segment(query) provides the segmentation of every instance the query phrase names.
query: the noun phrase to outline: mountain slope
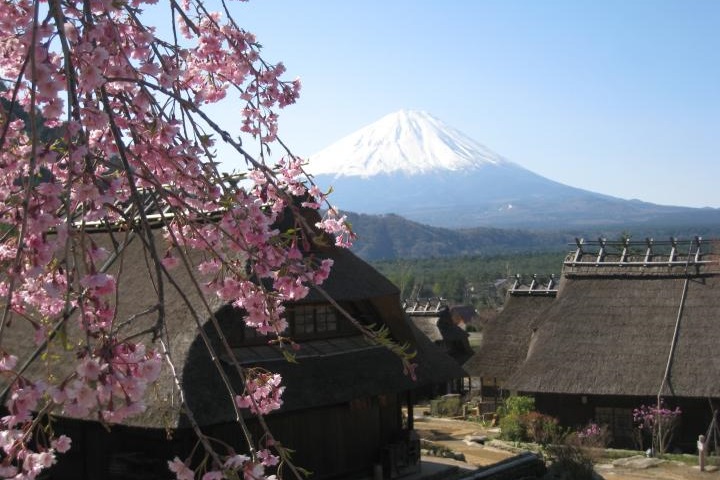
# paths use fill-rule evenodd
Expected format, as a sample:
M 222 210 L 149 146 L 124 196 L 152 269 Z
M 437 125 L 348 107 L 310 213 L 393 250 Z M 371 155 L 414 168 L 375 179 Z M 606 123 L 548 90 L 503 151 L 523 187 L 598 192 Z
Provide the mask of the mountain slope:
M 428 226 L 407 220 L 397 215 L 370 215 L 345 212 L 358 237 L 353 246 L 353 251 L 365 260 L 375 260 L 453 257 L 472 255 L 492 255 L 514 253 L 561 251 L 567 250 L 567 243 L 573 240 L 573 235 L 565 232 L 534 232 L 518 230 L 507 230 L 483 227 L 460 230 L 454 230 Z
M 703 238 L 720 238 L 720 223 L 700 228 L 696 223 L 669 225 L 643 225 L 627 224 L 620 227 L 588 227 L 580 230 L 540 231 L 479 227 L 456 230 L 430 226 L 411 221 L 394 214 L 382 215 L 371 215 L 345 212 L 357 236 L 352 248 L 355 253 L 366 260 L 420 259 L 482 255 L 488 256 L 536 252 L 566 252 L 573 249 L 574 237 L 619 239 L 627 235 L 638 241 L 645 238 L 666 239 L 672 237 L 687 239 L 697 235 Z
M 388 115 L 329 146 L 320 153 L 310 157 L 310 171 L 315 174 L 327 174 L 339 177 L 369 177 L 399 173 L 407 175 L 420 175 L 441 170 L 458 172 L 482 168 L 486 165 L 500 165 L 509 162 L 488 148 L 425 112 L 403 110 Z
M 455 228 L 481 226 L 542 229 L 579 228 L 632 224 L 653 226 L 679 223 L 707 225 L 720 222 L 720 210 L 662 206 L 634 200 L 629 201 L 564 185 L 536 174 L 506 159 L 425 112 L 400 111 L 390 115 L 342 139 L 316 155 L 311 155 L 308 169 L 321 187 L 335 189 L 330 201 L 342 209 L 370 214 L 394 213 L 424 224 Z

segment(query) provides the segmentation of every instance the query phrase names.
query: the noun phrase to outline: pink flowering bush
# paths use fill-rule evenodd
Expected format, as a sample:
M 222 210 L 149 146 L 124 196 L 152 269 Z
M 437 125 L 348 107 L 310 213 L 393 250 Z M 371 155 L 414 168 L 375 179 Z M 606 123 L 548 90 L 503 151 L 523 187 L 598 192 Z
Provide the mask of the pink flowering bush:
M 680 418 L 682 413 L 679 407 L 672 409 L 667 408 L 662 403 L 649 406 L 643 405 L 633 410 L 633 420 L 635 426 L 636 442 L 642 451 L 647 447 L 660 454 L 665 453 L 680 422 Z
M 611 437 L 609 429 L 606 425 L 600 425 L 592 422 L 576 431 L 575 434 L 579 444 L 585 447 L 596 448 L 606 448 L 610 443 Z
M 348 246 L 353 237 L 342 214 L 330 206 L 316 223 L 299 209 L 318 210 L 326 204 L 325 194 L 306 180 L 301 159 L 290 153 L 273 165 L 265 158 L 278 135 L 278 110 L 297 101 L 301 82 L 284 79 L 285 66 L 264 60 L 255 36 L 239 27 L 223 0 L 211 6 L 201 0 L 165 1 L 161 17 L 174 23 L 167 38 L 160 38 L 159 30 L 144 23 L 143 9 L 155 1 L 8 0 L 0 3 L 0 273 L 0 375 L 8 387 L 5 416 L 0 421 L 0 478 L 33 478 L 57 462 L 72 445 L 71 439 L 47 428 L 51 412 L 114 424 L 145 410 L 145 393 L 164 371 L 174 378 L 181 399 L 184 394 L 166 343 L 165 292 L 175 287 L 174 272 L 183 271 L 191 280 L 192 293 L 205 299 L 206 312 L 193 312 L 198 323 L 212 317 L 213 298 L 242 309 L 245 323 L 260 333 L 280 339 L 287 327 L 283 303 L 300 299 L 328 277 L 332 262 L 308 254 L 326 231 L 338 245 Z M 168 466 L 178 479 L 275 478 L 265 471 L 290 462 L 285 450 L 274 442 L 248 446 L 247 456 L 217 445 L 192 424 L 207 458 L 200 470 L 186 459 L 169 459 Z M 124 248 L 133 238 L 142 245 L 149 275 L 154 280 L 154 308 L 134 312 L 118 294 L 119 278 L 108 266 L 122 263 Z M 262 416 L 282 406 L 281 378 L 271 372 L 247 370 L 234 363 L 245 389 L 236 392 L 228 382 L 226 396 L 235 407 Z M 63 376 L 31 377 L 19 357 L 19 345 L 6 339 L 20 325 L 34 332 L 22 341 L 46 354 L 43 361 L 52 365 L 54 344 L 76 360 Z M 216 142 L 228 144 L 248 170 L 232 178 L 217 170 Z M 225 99 L 237 113 L 238 123 L 220 125 L 204 109 Z M 96 243 L 88 230 L 115 231 L 113 252 Z M 152 318 L 151 326 L 137 334 L 124 333 L 141 318 Z M 293 228 L 282 232 L 275 226 L 289 212 Z M 159 223 L 163 228 L 163 244 L 156 243 L 153 229 Z M 409 355 L 404 357 L 406 370 L 413 370 Z M 226 344 L 223 355 L 234 355 Z

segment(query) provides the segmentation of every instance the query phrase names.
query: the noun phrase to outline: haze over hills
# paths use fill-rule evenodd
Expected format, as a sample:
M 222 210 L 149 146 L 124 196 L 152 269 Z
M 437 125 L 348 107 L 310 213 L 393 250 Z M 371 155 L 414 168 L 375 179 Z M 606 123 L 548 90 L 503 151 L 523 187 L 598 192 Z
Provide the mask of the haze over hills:
M 634 240 L 649 238 L 664 240 L 674 237 L 682 240 L 699 236 L 706 239 L 720 237 L 720 223 L 703 227 L 696 226 L 657 226 L 627 225 L 622 227 L 549 230 L 502 229 L 485 227 L 477 227 L 462 229 L 449 229 L 425 225 L 411 221 L 394 214 L 374 215 L 345 212 L 358 237 L 352 247 L 352 251 L 368 261 L 402 259 L 419 259 L 468 256 L 491 256 L 521 253 L 533 253 L 568 252 L 574 249 L 575 237 L 593 241 L 601 237 L 616 240 L 628 235 Z
M 349 221 L 358 237 L 353 245 L 352 250 L 365 260 L 417 259 L 482 255 L 489 256 L 504 254 L 538 252 L 558 252 L 568 250 L 567 243 L 573 241 L 573 234 L 566 232 L 535 232 L 512 229 L 500 229 L 484 227 L 477 227 L 469 229 L 448 229 L 420 224 L 393 214 L 383 215 L 371 215 L 346 212 Z
M 334 187 L 331 202 L 343 210 L 371 214 L 397 214 L 414 221 L 433 226 L 457 228 L 479 227 L 576 230 L 639 225 L 646 229 L 671 226 L 686 228 L 720 224 L 720 210 L 658 205 L 637 200 L 625 200 L 561 184 L 536 174 L 505 158 L 425 112 L 403 110 L 389 115 L 349 135 L 309 158 L 308 171 L 315 175 L 316 182 L 323 188 Z

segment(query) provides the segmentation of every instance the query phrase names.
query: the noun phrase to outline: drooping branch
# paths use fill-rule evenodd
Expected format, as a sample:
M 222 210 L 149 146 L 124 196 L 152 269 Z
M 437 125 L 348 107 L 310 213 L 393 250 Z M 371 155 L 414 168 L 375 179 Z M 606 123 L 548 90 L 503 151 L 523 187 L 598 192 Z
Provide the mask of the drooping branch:
M 227 19 L 209 11 L 201 0 L 188 0 L 187 5 L 171 1 L 169 12 L 180 17 L 178 30 L 188 38 L 181 45 L 173 22 L 173 41 L 162 41 L 143 23 L 142 0 L 128 3 L 50 0 L 42 22 L 40 1 L 15 0 L 0 4 L 0 78 L 8 78 L 13 87 L 2 94 L 9 105 L 0 115 L 0 261 L 1 273 L 0 366 L 8 415 L 0 421 L 3 438 L 15 438 L 1 464 L 15 474 L 36 476 L 70 445 L 44 432 L 45 416 L 32 414 L 56 409 L 61 414 L 115 424 L 145 408 L 140 398 L 166 364 L 187 408 L 181 376 L 174 363 L 165 314 L 169 296 L 180 299 L 223 384 L 249 457 L 229 451 L 231 447 L 204 436 L 191 411 L 185 411 L 210 463 L 201 468 L 225 473 L 274 466 L 271 450 L 258 450 L 241 410 L 248 405 L 264 432 L 262 438 L 273 438 L 262 415 L 277 405 L 251 395 L 256 378 L 239 363 L 211 305 L 212 297 L 247 310 L 246 323 L 262 333 L 282 334 L 288 323 L 282 316 L 283 304 L 327 277 L 327 267 L 302 256 L 300 245 L 311 245 L 318 226 L 310 225 L 294 203 L 297 197 L 308 197 L 307 208 L 318 209 L 325 197 L 303 183 L 301 160 L 294 156 L 275 167 L 267 166 L 268 143 L 277 140 L 277 110 L 295 101 L 300 83 L 280 79 L 285 67 L 265 61 L 253 36 L 238 27 L 227 4 L 220 0 Z M 248 168 L 249 187 L 224 181 L 211 151 L 214 135 L 231 146 Z M 130 241 L 144 257 L 151 291 L 141 304 L 131 305 L 121 289 L 135 272 L 125 268 Z M 235 132 L 207 113 L 203 105 L 221 101 L 229 90 L 240 97 L 243 125 Z M 59 338 L 73 350 L 60 353 L 60 373 L 39 379 L 31 366 L 42 357 L 48 372 L 54 370 L 52 355 L 42 355 Z M 96 244 L 93 231 L 106 229 L 113 247 L 111 253 Z M 283 445 L 272 447 L 295 477 L 301 478 Z M 292 229 L 279 233 L 275 226 L 283 212 L 295 216 Z M 17 340 L 15 323 L 29 324 L 36 338 Z M 259 142 L 259 155 L 252 156 L 237 135 L 249 136 Z M 178 476 L 196 473 L 177 458 L 169 466 Z M 234 384 L 215 350 L 228 357 L 240 383 Z M 273 380 L 273 399 L 281 396 L 280 378 L 267 373 Z M 161 254 L 158 229 L 163 227 L 167 256 Z M 172 271 L 172 262 L 182 263 L 182 271 Z M 284 285 L 302 285 L 289 293 Z M 158 317 L 148 328 L 148 314 Z M 115 239 L 114 231 L 121 231 L 126 238 Z M 29 121 L 16 118 L 21 109 Z M 36 438 L 32 445 L 20 439 Z

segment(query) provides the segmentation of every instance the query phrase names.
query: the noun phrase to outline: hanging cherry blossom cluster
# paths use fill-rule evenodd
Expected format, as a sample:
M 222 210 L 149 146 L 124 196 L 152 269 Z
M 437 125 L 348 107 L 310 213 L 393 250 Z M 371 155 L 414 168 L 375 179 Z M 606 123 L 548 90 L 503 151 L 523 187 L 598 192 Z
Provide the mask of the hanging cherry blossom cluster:
M 155 1 L 42 0 L 0 1 L 0 273 L 0 375 L 6 385 L 6 416 L 0 420 L 0 478 L 34 478 L 71 447 L 71 439 L 44 427 L 52 412 L 113 423 L 145 410 L 144 393 L 172 361 L 161 341 L 164 329 L 163 293 L 178 268 L 186 270 L 203 296 L 214 296 L 245 311 L 245 323 L 263 334 L 281 335 L 286 328 L 283 303 L 305 297 L 310 285 L 323 283 L 332 264 L 305 254 L 322 230 L 334 236 L 338 245 L 348 245 L 352 237 L 344 218 L 330 207 L 319 222 L 311 224 L 299 209 L 319 210 L 326 200 L 319 188 L 306 185 L 301 160 L 290 154 L 277 165 L 265 164 L 268 143 L 277 139 L 277 109 L 296 102 L 300 88 L 299 80 L 284 81 L 285 66 L 264 61 L 254 35 L 237 26 L 223 0 L 212 9 L 201 0 L 166 1 L 161 17 L 170 19 L 167 39 L 146 22 L 145 8 Z M 109 251 L 87 234 L 90 227 L 126 232 L 141 239 L 157 289 L 156 322 L 145 336 L 124 338 L 120 327 L 135 317 L 118 318 L 118 278 L 108 268 L 122 253 L 121 246 Z M 194 425 L 212 463 L 203 472 L 195 472 L 180 458 L 168 462 L 178 479 L 269 478 L 264 471 L 284 460 L 283 451 L 270 442 L 258 451 L 249 444 L 249 456 L 215 450 Z M 72 350 L 77 364 L 65 378 L 30 378 L 6 334 L 22 322 L 35 334 L 25 340 L 41 353 L 63 332 L 78 332 L 77 338 L 62 339 Z M 281 406 L 282 385 L 278 374 L 239 371 L 246 388 L 226 393 L 235 406 L 263 415 Z M 247 187 L 217 171 L 217 141 L 227 143 L 247 165 Z M 240 121 L 229 127 L 216 122 L 204 107 L 224 100 L 239 113 Z M 281 233 L 275 225 L 291 212 L 294 228 Z M 165 246 L 153 240 L 159 211 Z M 246 135 L 259 151 L 253 156 L 238 138 Z M 149 198 L 157 208 L 155 213 L 147 209 Z M 212 311 L 197 313 L 206 319 Z

